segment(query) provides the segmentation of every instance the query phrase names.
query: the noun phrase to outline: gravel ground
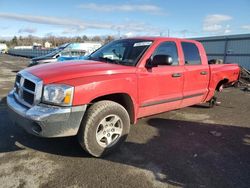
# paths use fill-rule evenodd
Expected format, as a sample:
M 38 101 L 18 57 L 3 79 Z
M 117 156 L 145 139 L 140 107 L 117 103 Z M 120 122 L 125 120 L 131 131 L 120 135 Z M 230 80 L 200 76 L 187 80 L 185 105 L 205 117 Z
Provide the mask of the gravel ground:
M 218 96 L 222 104 L 212 109 L 207 108 L 206 105 L 198 105 L 141 119 L 136 125 L 132 126 L 130 134 L 125 144 L 117 152 L 102 159 L 92 158 L 82 150 L 75 137 L 49 139 L 39 138 L 25 133 L 22 129 L 11 124 L 10 119 L 7 115 L 6 98 L 8 91 L 12 88 L 16 72 L 27 66 L 29 59 L 0 54 L 0 155 L 0 187 L 127 187 L 226 187 L 250 187 L 250 117 L 249 113 L 250 107 L 250 92 L 244 92 L 239 89 L 233 88 L 226 89 Z

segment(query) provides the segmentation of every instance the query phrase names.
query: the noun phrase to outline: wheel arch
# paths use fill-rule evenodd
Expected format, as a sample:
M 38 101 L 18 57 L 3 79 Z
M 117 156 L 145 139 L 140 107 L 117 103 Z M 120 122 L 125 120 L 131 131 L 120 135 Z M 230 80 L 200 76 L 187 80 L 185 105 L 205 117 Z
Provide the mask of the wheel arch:
M 130 121 L 133 125 L 136 121 L 135 110 L 135 106 L 133 100 L 129 94 L 125 93 L 112 93 L 114 94 L 109 94 L 97 97 L 95 99 L 91 100 L 90 104 L 96 103 L 96 102 L 104 100 L 109 100 L 117 103 L 121 105 L 126 109 L 128 113 L 130 118 Z
M 222 79 L 224 80 L 219 81 L 217 85 L 216 86 L 215 90 L 218 91 L 219 91 L 219 88 L 223 85 L 229 83 L 229 79 L 227 78 Z

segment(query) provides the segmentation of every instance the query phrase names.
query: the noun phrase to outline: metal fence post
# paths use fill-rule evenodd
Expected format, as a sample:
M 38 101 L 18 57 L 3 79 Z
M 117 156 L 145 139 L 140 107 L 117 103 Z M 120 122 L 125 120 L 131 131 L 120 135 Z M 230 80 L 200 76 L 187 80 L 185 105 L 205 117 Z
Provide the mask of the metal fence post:
M 228 43 L 228 41 L 229 39 L 226 37 L 225 40 L 224 52 L 223 61 L 225 64 L 227 57 Z

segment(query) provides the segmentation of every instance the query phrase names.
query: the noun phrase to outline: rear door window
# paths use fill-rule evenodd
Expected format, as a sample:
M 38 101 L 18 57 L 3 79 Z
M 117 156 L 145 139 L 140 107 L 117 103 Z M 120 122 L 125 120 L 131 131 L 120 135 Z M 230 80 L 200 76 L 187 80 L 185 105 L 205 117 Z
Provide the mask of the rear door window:
M 185 65 L 199 65 L 201 64 L 201 60 L 199 51 L 197 47 L 194 43 L 187 42 L 183 42 L 181 43 L 184 54 L 185 61 Z

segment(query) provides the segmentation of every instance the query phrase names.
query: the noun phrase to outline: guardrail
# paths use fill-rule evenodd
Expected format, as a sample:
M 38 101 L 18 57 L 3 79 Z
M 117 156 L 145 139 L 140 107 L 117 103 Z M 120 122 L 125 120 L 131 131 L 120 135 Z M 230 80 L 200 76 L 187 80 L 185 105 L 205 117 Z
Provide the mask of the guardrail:
M 31 58 L 45 55 L 52 52 L 53 51 L 55 50 L 53 49 L 45 49 L 47 50 L 41 49 L 8 49 L 8 54 L 18 56 L 26 57 Z

